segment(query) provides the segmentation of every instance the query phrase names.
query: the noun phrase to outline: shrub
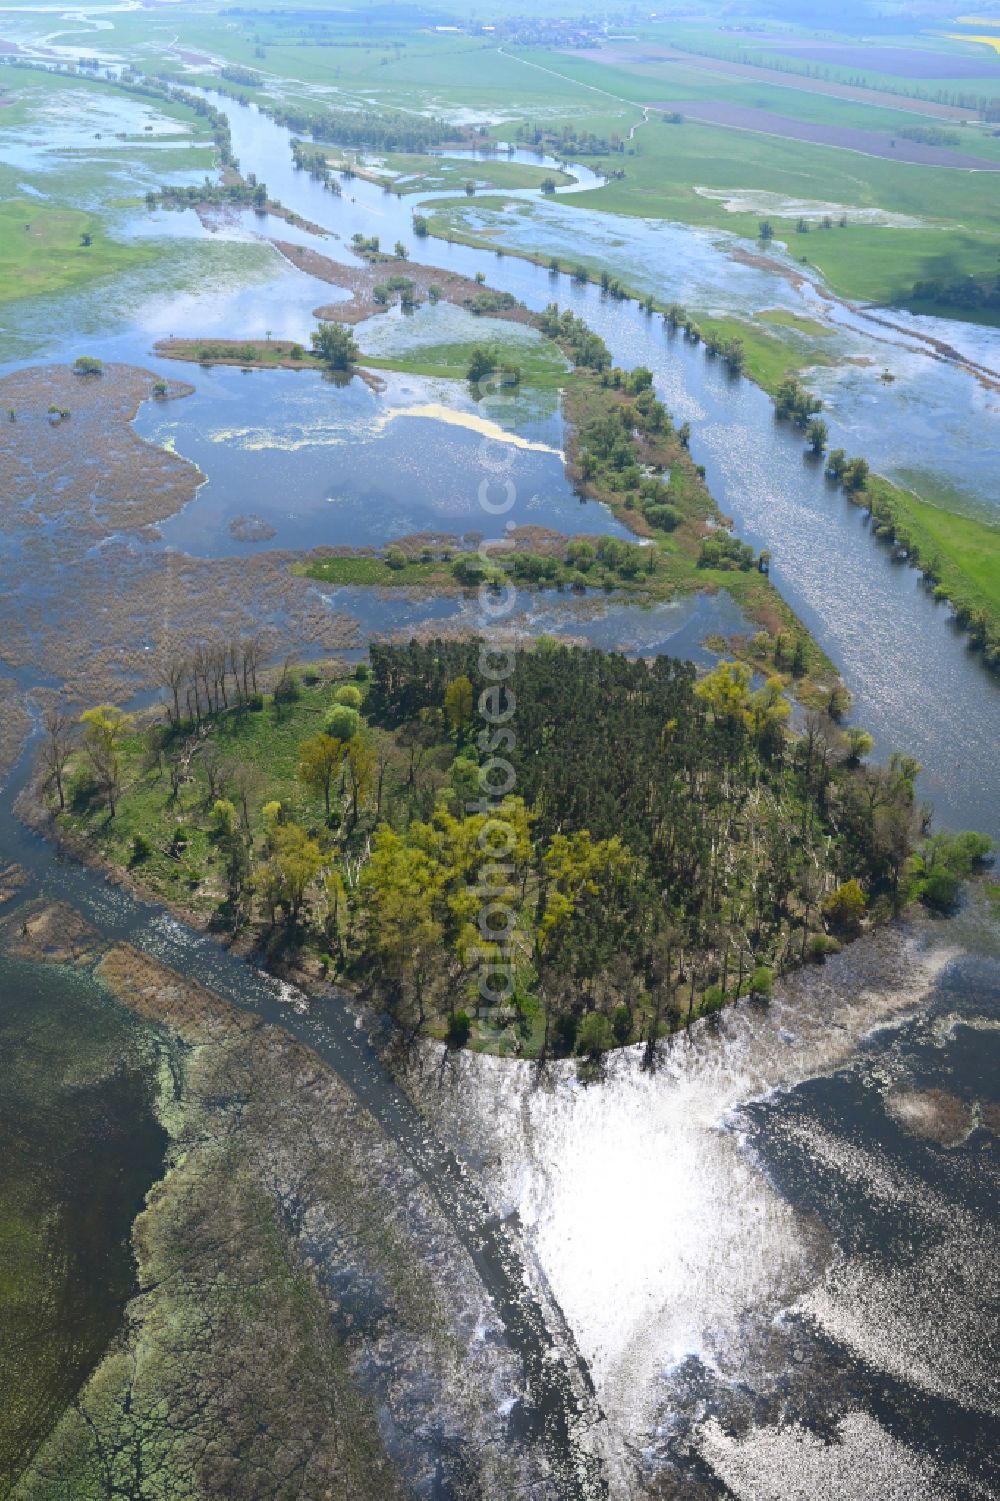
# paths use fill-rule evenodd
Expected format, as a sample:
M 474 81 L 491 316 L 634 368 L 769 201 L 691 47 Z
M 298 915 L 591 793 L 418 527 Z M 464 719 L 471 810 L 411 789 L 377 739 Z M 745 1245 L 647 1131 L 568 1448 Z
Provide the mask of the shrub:
M 837 888 L 823 903 L 823 911 L 834 925 L 849 930 L 856 929 L 864 913 L 866 905 L 866 897 L 857 880 L 852 878 Z
M 577 1035 L 577 1052 L 593 1058 L 608 1050 L 613 1045 L 614 1037 L 611 1025 L 606 1016 L 599 1012 L 590 1012 L 584 1018 Z
M 557 1054 L 566 1055 L 573 1052 L 576 1042 L 579 1024 L 577 1018 L 570 1012 L 563 1012 L 556 1018 L 553 1028 L 553 1046 Z
M 405 554 L 401 548 L 397 546 L 390 546 L 387 550 L 385 556 L 386 565 L 391 569 L 395 571 L 400 571 L 406 567 L 407 559 Z
M 952 913 L 958 905 L 960 892 L 960 881 L 952 871 L 944 868 L 937 868 L 932 871 L 925 881 L 921 895 L 921 899 L 928 908 L 942 914 Z
M 460 1009 L 449 1014 L 448 1020 L 447 1039 L 449 1046 L 456 1048 L 462 1048 L 466 1046 L 471 1034 L 471 1020 L 466 1010 Z
M 618 1006 L 613 1013 L 611 1025 L 615 1040 L 620 1045 L 624 1045 L 628 1042 L 631 1035 L 633 1022 L 631 1012 L 628 1006 L 623 1004 Z
M 345 705 L 359 710 L 362 703 L 362 695 L 360 690 L 352 684 L 344 684 L 335 691 L 335 702 L 339 705 Z
M 145 834 L 138 832 L 132 838 L 132 853 L 131 860 L 134 865 L 147 859 L 152 853 L 152 844 Z
M 725 1003 L 725 994 L 720 985 L 715 984 L 708 987 L 702 999 L 701 1008 L 702 1014 L 712 1014 L 721 1010 Z
M 757 996 L 770 997 L 773 989 L 773 972 L 765 966 L 760 966 L 755 969 L 751 978 L 751 994 Z
M 273 695 L 273 701 L 278 707 L 292 704 L 298 701 L 301 695 L 301 691 L 297 676 L 293 672 L 285 670 L 275 687 Z
M 644 514 L 651 525 L 662 530 L 673 531 L 682 520 L 681 512 L 673 505 L 666 503 L 656 503 L 645 506 Z
M 326 732 L 334 738 L 345 742 L 353 738 L 359 731 L 361 724 L 361 718 L 357 709 L 346 704 L 338 704 L 329 715 L 326 722 Z

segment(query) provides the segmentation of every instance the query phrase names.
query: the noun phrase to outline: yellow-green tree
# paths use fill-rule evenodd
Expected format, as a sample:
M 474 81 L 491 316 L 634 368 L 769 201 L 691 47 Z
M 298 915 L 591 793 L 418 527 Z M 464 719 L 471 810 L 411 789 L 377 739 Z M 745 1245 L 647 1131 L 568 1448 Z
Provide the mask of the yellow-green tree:
M 84 725 L 83 743 L 96 783 L 107 799 L 111 818 L 115 816 L 117 795 L 120 785 L 120 765 L 119 750 L 122 740 L 133 730 L 134 722 L 133 717 L 114 705 L 105 704 L 83 711 L 80 722 Z
M 716 722 L 735 725 L 750 726 L 752 721 L 749 685 L 751 676 L 750 668 L 740 662 L 722 662 L 695 685 L 694 692 L 707 706 Z
M 366 908 L 366 946 L 394 987 L 399 1001 L 411 992 L 416 1002 L 418 1025 L 423 1023 L 425 989 L 435 967 L 440 965 L 443 930 L 434 913 L 442 882 L 442 871 L 434 859 L 388 826 L 382 826 L 374 836 L 371 856 L 360 881 Z
M 298 824 L 287 822 L 274 825 L 270 837 L 270 854 L 258 869 L 255 878 L 255 888 L 264 904 L 273 925 L 278 907 L 283 909 L 291 926 L 297 924 L 308 889 L 322 868 L 323 858 L 319 845 Z
M 449 682 L 445 690 L 444 701 L 445 712 L 449 723 L 457 735 L 461 736 L 468 727 L 472 719 L 474 697 L 472 684 L 467 676 L 462 675 Z
M 351 827 L 357 822 L 361 804 L 369 798 L 374 785 L 376 766 L 376 753 L 368 741 L 359 736 L 354 736 L 346 745 L 346 761 L 347 773 L 351 791 Z
M 866 903 L 866 897 L 858 881 L 852 878 L 840 885 L 827 899 L 823 904 L 823 911 L 834 924 L 845 929 L 852 930 L 857 928 L 864 914 Z
M 301 781 L 315 796 L 323 796 L 327 818 L 331 811 L 331 793 L 333 782 L 344 760 L 345 746 L 343 741 L 324 733 L 320 733 L 301 742 L 299 746 L 299 759 L 298 774 Z

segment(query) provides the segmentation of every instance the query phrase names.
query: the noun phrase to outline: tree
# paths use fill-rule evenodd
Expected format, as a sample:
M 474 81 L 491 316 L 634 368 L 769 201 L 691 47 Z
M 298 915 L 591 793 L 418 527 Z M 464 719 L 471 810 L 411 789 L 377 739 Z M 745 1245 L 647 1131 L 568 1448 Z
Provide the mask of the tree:
M 57 794 L 60 812 L 65 808 L 65 770 L 73 750 L 76 734 L 76 725 L 67 712 L 60 706 L 54 706 L 46 711 L 44 718 L 45 739 L 39 754 L 44 771 L 44 781 L 47 786 L 54 786 Z
M 100 375 L 103 371 L 103 362 L 98 358 L 84 355 L 79 357 L 74 361 L 73 370 L 76 374 L 85 376 Z
M 473 710 L 474 696 L 472 683 L 467 676 L 462 675 L 449 682 L 445 690 L 444 701 L 445 712 L 449 723 L 459 739 L 471 723 Z
M 499 356 L 496 350 L 482 346 L 476 345 L 471 352 L 469 364 L 467 370 L 467 378 L 470 382 L 477 383 L 496 368 L 499 362 Z
M 468 1013 L 463 1009 L 449 1013 L 447 1039 L 449 1046 L 460 1049 L 466 1046 L 471 1034 L 471 1020 Z
M 368 912 L 367 947 L 378 957 L 399 1001 L 410 991 L 416 1000 L 418 1026 L 423 1020 L 424 992 L 440 953 L 443 929 L 433 909 L 443 880 L 436 860 L 388 826 L 381 827 L 374 836 L 371 857 L 362 874 L 361 885 Z
M 115 816 L 117 796 L 120 784 L 120 764 L 118 752 L 122 740 L 131 732 L 134 722 L 132 717 L 114 705 L 102 705 L 85 711 L 81 716 L 81 722 L 84 726 L 84 748 L 90 762 L 96 783 L 106 797 L 111 818 Z
M 402 241 L 396 240 L 394 248 L 394 252 L 397 259 L 405 260 L 408 259 L 408 251 L 406 246 Z
M 273 926 L 277 908 L 284 908 L 290 927 L 297 924 L 308 888 L 319 873 L 323 860 L 319 846 L 297 823 L 277 823 L 270 831 L 271 854 L 258 870 L 255 885 L 264 902 Z
M 826 465 L 826 472 L 830 477 L 838 482 L 842 482 L 847 465 L 847 457 L 844 449 L 838 448 L 829 453 Z
M 213 804 L 212 817 L 213 825 L 216 833 L 222 838 L 227 838 L 233 836 L 237 829 L 237 820 L 236 809 L 233 803 L 228 799 L 220 798 Z
M 327 718 L 326 731 L 329 736 L 346 743 L 359 733 L 361 726 L 361 716 L 357 709 L 347 704 L 337 704 Z
M 845 733 L 847 749 L 846 764 L 855 767 L 870 753 L 874 745 L 874 740 L 870 733 L 858 726 L 849 726 Z
M 869 474 L 869 466 L 866 460 L 862 458 L 854 458 L 848 462 L 843 473 L 843 484 L 849 492 L 856 493 L 864 490 L 867 486 Z
M 359 353 L 357 343 L 348 329 L 341 325 L 322 321 L 311 335 L 311 344 L 316 355 L 332 370 L 348 370 L 357 358 Z
M 828 437 L 828 429 L 826 423 L 818 418 L 813 418 L 808 424 L 806 430 L 806 438 L 813 453 L 818 455 L 825 449 Z
M 557 185 L 555 179 L 550 176 L 546 176 L 540 183 L 541 194 L 550 195 L 555 193 Z
M 857 928 L 863 916 L 867 902 L 865 895 L 857 879 L 852 878 L 839 886 L 823 903 L 823 912 L 835 926 L 848 930 L 853 930 Z
M 348 777 L 351 788 L 351 827 L 356 824 L 359 814 L 361 803 L 369 797 L 373 788 L 376 768 L 376 754 L 370 743 L 359 735 L 355 735 L 348 743 L 346 749 L 346 761 Z
M 766 220 L 760 221 L 758 234 L 762 242 L 766 243 L 773 239 L 774 231 L 770 221 Z
M 327 734 L 321 733 L 300 742 L 298 773 L 300 779 L 307 788 L 316 795 L 323 796 L 327 820 L 331 813 L 331 792 L 333 781 L 343 762 L 345 751 L 344 741 Z
M 583 1019 L 577 1034 L 577 1051 L 581 1054 L 595 1059 L 612 1047 L 614 1042 L 614 1036 L 611 1024 L 606 1016 L 600 1012 L 589 1012 Z
M 751 675 L 750 669 L 741 662 L 722 662 L 702 679 L 695 687 L 695 693 L 709 708 L 716 722 L 734 725 L 747 725 L 750 721 L 750 697 L 749 686 Z

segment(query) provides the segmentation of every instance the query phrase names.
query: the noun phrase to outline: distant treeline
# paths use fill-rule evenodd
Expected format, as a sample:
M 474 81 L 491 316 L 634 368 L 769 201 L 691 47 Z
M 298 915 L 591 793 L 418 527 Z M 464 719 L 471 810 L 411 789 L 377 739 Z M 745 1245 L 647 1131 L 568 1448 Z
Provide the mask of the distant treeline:
M 341 146 L 390 151 L 421 152 L 455 139 L 460 133 L 445 121 L 389 111 L 371 110 L 329 110 L 315 111 L 292 105 L 275 107 L 271 113 L 273 120 L 298 134 L 312 136 L 315 140 L 332 142 Z

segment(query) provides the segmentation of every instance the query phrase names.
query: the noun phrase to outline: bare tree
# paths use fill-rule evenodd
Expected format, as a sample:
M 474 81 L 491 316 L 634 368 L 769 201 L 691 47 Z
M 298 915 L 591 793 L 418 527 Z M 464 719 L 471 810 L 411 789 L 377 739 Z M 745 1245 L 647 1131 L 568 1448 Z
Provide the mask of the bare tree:
M 238 762 L 232 767 L 229 777 L 234 793 L 240 804 L 244 828 L 249 829 L 250 824 L 249 807 L 250 801 L 258 794 L 260 783 L 260 774 L 255 766 L 248 762 Z
M 204 746 L 201 757 L 202 768 L 207 779 L 207 800 L 213 804 L 223 794 L 230 769 L 230 762 L 223 757 L 217 745 L 210 742 Z
M 55 787 L 61 812 L 65 806 L 65 771 L 73 751 L 78 729 L 77 722 L 68 714 L 63 706 L 59 704 L 47 710 L 44 717 L 45 740 L 42 747 L 40 759 L 44 770 L 44 785 Z
M 185 659 L 178 653 L 171 651 L 163 658 L 160 671 L 162 681 L 170 693 L 173 707 L 172 718 L 175 726 L 179 725 L 181 716 L 180 707 L 180 692 L 188 675 L 188 665 Z

